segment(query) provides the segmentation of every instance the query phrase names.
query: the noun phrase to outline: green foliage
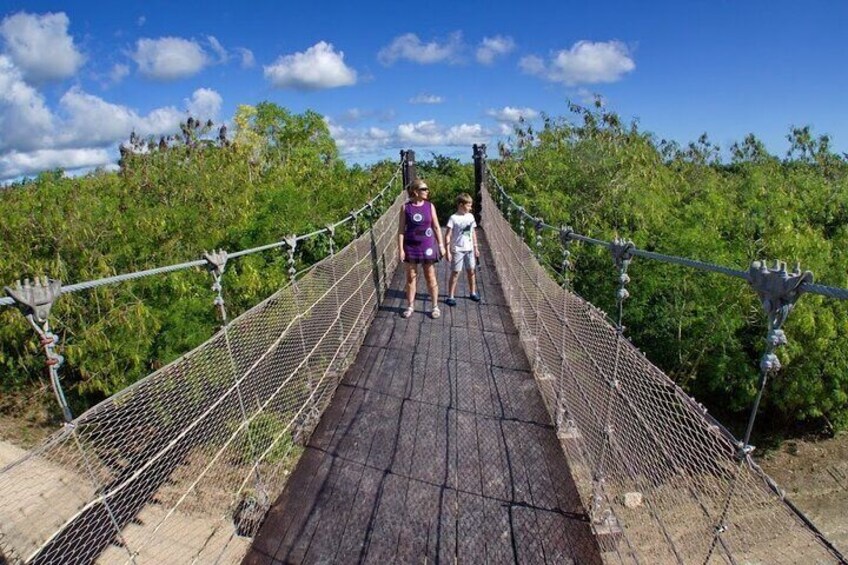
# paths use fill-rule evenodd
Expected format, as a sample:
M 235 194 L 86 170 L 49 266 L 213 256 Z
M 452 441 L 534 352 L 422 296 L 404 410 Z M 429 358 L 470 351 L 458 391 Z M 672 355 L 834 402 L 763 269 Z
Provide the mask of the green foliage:
M 264 454 L 264 463 L 273 464 L 287 458 L 296 462 L 303 450 L 301 446 L 294 444 L 291 432 L 286 429 L 290 422 L 275 414 L 267 412 L 263 412 L 254 416 L 248 425 L 246 434 L 240 434 L 239 438 L 234 447 L 240 461 L 254 461 Z
M 820 282 L 845 287 L 848 257 L 848 163 L 831 152 L 827 135 L 815 139 L 808 128 L 794 128 L 788 137 L 792 146 L 785 161 L 771 155 L 753 134 L 730 148 L 731 163 L 722 164 L 719 148 L 704 135 L 684 149 L 639 130 L 637 123 L 625 124 L 598 101 L 591 109 L 571 104 L 572 119 L 545 117 L 541 130 L 519 126 L 511 145 L 501 147 L 501 161 L 492 165 L 501 182 L 534 215 L 542 215 L 548 223 L 570 225 L 580 233 L 607 240 L 617 236 L 632 239 L 639 248 L 746 269 L 752 260 L 779 258 L 813 271 Z M 763 310 L 753 292 L 740 280 L 636 258 L 631 267 L 630 297 L 625 306 L 624 321 L 633 340 L 652 360 L 713 410 L 725 416 L 742 416 L 756 394 L 759 358 L 764 348 L 765 324 Z M 789 345 L 778 352 L 785 367 L 769 385 L 762 405 L 767 418 L 784 427 L 801 420 L 833 430 L 848 428 L 848 304 L 804 295 L 786 323 Z M 616 274 L 607 251 L 592 247 L 575 246 L 576 271 L 571 274 L 576 291 L 606 311 L 615 311 Z M 561 250 L 553 244 L 547 262 L 559 265 Z
M 279 241 L 288 235 L 310 233 L 342 218 L 364 203 L 386 184 L 396 165 L 384 161 L 367 170 L 344 166 L 322 118 L 316 113 L 293 114 L 270 103 L 262 103 L 255 108 L 243 107 L 236 119 L 239 129 L 230 143 L 203 139 L 211 124 L 184 127 L 184 137 L 136 144 L 142 151 L 122 151 L 121 171 L 117 173 L 98 172 L 81 178 L 66 178 L 59 172 L 43 173 L 35 179 L 0 190 L 0 283 L 8 285 L 21 278 L 46 275 L 68 284 L 198 259 L 203 251 L 220 248 L 233 251 Z M 212 279 L 204 270 L 175 272 L 60 297 L 53 309 L 51 323 L 62 340 L 60 348 L 67 361 L 61 370 L 64 386 L 76 413 L 130 384 L 209 338 L 220 326 L 213 304 Z M 0 392 L 25 391 L 44 385 L 43 360 L 32 331 L 18 311 L 0 307 Z M 285 251 L 276 250 L 229 262 L 224 276 L 224 297 L 231 318 L 263 299 L 288 281 Z M 297 253 L 298 270 L 325 256 L 329 245 L 325 242 L 303 246 Z M 338 229 L 335 245 L 337 249 L 354 237 L 351 229 Z
M 431 191 L 430 198 L 436 208 L 438 217 L 441 223 L 445 224 L 450 216 L 456 211 L 455 199 L 458 194 L 464 192 L 474 195 L 474 177 L 473 164 L 463 164 L 457 159 L 435 154 L 432 154 L 432 159 L 417 162 L 417 175 L 426 180 Z

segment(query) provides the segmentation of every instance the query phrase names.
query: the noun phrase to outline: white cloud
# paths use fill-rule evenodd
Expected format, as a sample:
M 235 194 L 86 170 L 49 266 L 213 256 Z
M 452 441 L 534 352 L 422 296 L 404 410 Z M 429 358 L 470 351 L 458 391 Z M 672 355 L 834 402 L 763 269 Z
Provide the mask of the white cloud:
M 74 44 L 73 38 L 68 34 L 69 19 L 65 13 L 49 13 L 42 16 L 21 12 L 4 18 L 0 24 L 0 35 L 4 40 L 7 53 L 27 81 L 37 83 L 65 78 L 73 76 L 85 61 L 85 57 L 80 53 Z
M 219 114 L 223 103 L 223 100 L 220 94 L 214 90 L 205 88 L 200 88 L 194 92 L 191 99 L 186 99 L 186 107 L 190 115 L 205 121 L 209 119 L 217 120 Z
M 388 151 L 394 152 L 399 146 L 422 147 L 428 148 L 454 146 L 467 147 L 475 143 L 485 142 L 495 133 L 487 130 L 478 124 L 462 124 L 446 127 L 431 120 L 402 124 L 393 129 L 375 127 L 359 128 L 346 127 L 329 119 L 325 120 L 342 156 L 354 157 L 370 154 L 384 154 Z
M 537 75 L 544 74 L 545 70 L 545 65 L 544 60 L 537 56 L 533 55 L 523 57 L 519 62 L 519 66 L 525 73 Z
M 455 62 L 462 47 L 462 32 L 454 32 L 444 44 L 434 41 L 424 44 L 415 33 L 408 33 L 397 37 L 387 46 L 378 51 L 378 60 L 384 65 L 389 66 L 399 60 L 407 60 L 421 64 L 431 64 L 446 61 Z
M 485 37 L 477 48 L 476 55 L 477 61 L 482 64 L 489 65 L 493 63 L 496 57 L 507 54 L 513 51 L 515 47 L 515 42 L 511 37 L 498 35 L 491 38 Z
M 0 55 L 0 129 L 4 134 L 0 139 L 0 179 L 9 179 L 24 174 L 36 173 L 42 170 L 59 167 L 69 170 L 84 167 L 100 166 L 117 160 L 116 146 L 134 131 L 142 137 L 167 135 L 178 131 L 179 124 L 190 113 L 203 119 L 216 118 L 222 106 L 221 96 L 213 90 L 204 88 L 198 89 L 185 102 L 185 111 L 172 106 L 160 107 L 143 116 L 128 107 L 108 102 L 77 87 L 71 88 L 60 99 L 56 115 L 47 108 L 41 95 L 22 81 L 20 73 L 7 57 Z
M 327 120 L 329 130 L 341 154 L 347 156 L 360 155 L 384 150 L 395 147 L 394 137 L 390 131 L 375 127 L 360 129 L 349 128 L 336 124 L 330 120 Z
M 145 117 L 140 116 L 133 110 L 124 106 L 110 103 L 96 96 L 86 93 L 78 88 L 73 88 L 60 98 L 60 105 L 67 118 L 63 124 L 62 131 L 57 138 L 57 144 L 63 146 L 99 146 L 113 144 L 128 137 L 133 130 L 141 136 L 158 135 L 175 131 L 179 123 L 184 117 L 184 113 L 173 107 L 164 107 L 153 110 Z
M 129 75 L 130 71 L 129 66 L 124 64 L 115 64 L 109 73 L 109 80 L 111 84 L 116 84 L 121 82 L 125 77 Z
M 42 95 L 24 81 L 21 71 L 15 66 L 10 58 L 0 54 L 0 133 L 0 154 L 12 148 L 27 150 L 36 148 L 47 142 L 54 125 L 53 117 Z
M 137 19 L 137 24 L 139 27 L 143 26 L 146 22 L 146 17 L 143 15 Z
M 264 75 L 276 88 L 291 88 L 297 90 L 314 90 L 347 86 L 355 84 L 357 79 L 356 71 L 344 64 L 344 55 L 342 51 L 336 52 L 331 44 L 321 41 L 305 51 L 279 57 L 274 64 L 264 67 Z
M 480 124 L 460 124 L 446 129 L 438 124 L 433 120 L 426 120 L 415 123 L 400 124 L 397 129 L 398 140 L 404 143 L 421 146 L 452 146 L 469 145 L 486 141 L 491 132 L 486 132 Z
M 587 106 L 593 104 L 595 101 L 596 97 L 600 97 L 603 101 L 603 97 L 598 94 L 594 93 L 590 90 L 585 88 L 578 88 L 576 94 L 582 103 Z
M 623 75 L 635 69 L 635 63 L 626 45 L 618 41 L 600 42 L 584 41 L 576 42 L 569 50 L 562 50 L 553 54 L 551 59 L 547 64 L 539 57 L 529 56 L 522 59 L 519 64 L 524 72 L 541 77 L 552 82 L 560 82 L 570 86 L 581 84 L 610 83 L 620 80 Z
M 512 124 L 517 123 L 523 118 L 525 120 L 532 120 L 539 116 L 539 112 L 529 107 L 522 108 L 506 106 L 498 110 L 492 108 L 485 113 L 500 122 Z
M 210 63 L 208 55 L 196 41 L 173 37 L 164 37 L 157 39 L 142 38 L 137 41 L 135 52 L 130 55 L 138 65 L 139 71 L 143 75 L 156 80 L 174 80 L 195 75 Z
M 410 99 L 408 103 L 415 104 L 440 104 L 444 102 L 443 97 L 435 95 L 427 94 L 422 93 Z
M 35 174 L 47 170 L 59 168 L 69 170 L 87 167 L 107 166 L 115 160 L 106 149 L 90 148 L 81 148 L 79 149 L 43 149 L 26 153 L 14 152 L 0 155 L 0 180 L 10 180 L 23 175 Z
M 227 51 L 215 37 L 210 35 L 211 36 L 207 36 L 207 40 L 212 50 L 217 54 L 219 59 L 219 63 L 226 63 L 229 59 L 229 55 Z
M 255 64 L 255 59 L 254 55 L 252 51 L 246 48 L 240 47 L 236 47 L 234 50 L 239 54 L 240 58 L 240 63 L 242 68 L 252 68 Z
M 338 120 L 344 123 L 354 123 L 358 122 L 367 117 L 371 116 L 373 112 L 362 110 L 358 108 L 352 108 L 342 113 L 338 118 Z

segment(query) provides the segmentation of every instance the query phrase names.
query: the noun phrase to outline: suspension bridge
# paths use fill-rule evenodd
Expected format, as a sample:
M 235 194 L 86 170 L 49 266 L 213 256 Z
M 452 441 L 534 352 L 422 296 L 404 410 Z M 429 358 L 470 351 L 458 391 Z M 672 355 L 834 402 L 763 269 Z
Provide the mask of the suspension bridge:
M 236 252 L 213 251 L 194 261 L 73 285 L 44 279 L 10 288 L 0 305 L 20 307 L 40 341 L 66 424 L 38 446 L 0 467 L 0 563 L 268 563 L 323 562 L 657 563 L 847 563 L 843 555 L 752 460 L 749 442 L 757 405 L 743 439 L 736 438 L 645 357 L 624 337 L 621 313 L 628 294 L 628 264 L 637 256 L 743 278 L 761 298 L 769 321 L 760 392 L 780 366 L 774 351 L 784 343 L 783 323 L 802 292 L 848 299 L 846 290 L 814 284 L 810 274 L 755 263 L 747 272 L 637 249 L 630 241 L 600 241 L 530 216 L 499 183 L 485 162 L 485 146 L 475 146 L 475 173 L 481 206 L 481 304 L 462 300 L 436 321 L 419 312 L 407 321 L 398 315 L 405 303 L 395 235 L 405 187 L 415 176 L 414 153 L 403 152 L 399 169 L 374 200 L 323 230 Z M 59 356 L 50 324 L 50 305 L 63 294 L 199 266 L 209 270 L 223 327 L 206 343 L 80 415 L 74 417 L 62 393 Z M 535 247 L 510 224 L 510 217 L 535 228 L 537 246 L 548 230 L 562 243 L 565 260 L 574 241 L 607 247 L 618 272 L 618 317 L 614 320 L 554 280 L 538 260 Z M 273 249 L 287 250 L 292 282 L 236 319 L 227 319 L 223 273 L 229 260 Z M 338 226 L 366 218 L 368 227 L 349 244 L 299 274 L 294 267 L 298 243 L 313 237 L 331 237 Z

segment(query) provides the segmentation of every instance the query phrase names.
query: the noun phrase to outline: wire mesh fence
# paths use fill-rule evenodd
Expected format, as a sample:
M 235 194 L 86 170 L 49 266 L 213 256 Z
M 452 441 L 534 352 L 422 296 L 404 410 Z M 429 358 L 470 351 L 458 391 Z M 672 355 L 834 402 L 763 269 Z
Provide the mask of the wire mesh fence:
M 311 268 L 303 276 L 225 326 L 206 343 L 88 411 L 20 459 L 0 469 L 0 561 L 43 563 L 139 563 L 240 562 L 273 500 L 278 495 L 341 378 L 363 340 L 396 265 L 395 239 L 396 217 L 403 198 L 399 198 L 361 237 Z
M 842 557 L 785 502 L 771 479 L 740 449 L 735 438 L 638 351 L 596 307 L 556 284 L 501 213 L 485 189 L 482 198 L 483 223 L 503 290 L 547 408 L 569 460 L 569 466 L 607 562 L 636 563 L 839 563 Z

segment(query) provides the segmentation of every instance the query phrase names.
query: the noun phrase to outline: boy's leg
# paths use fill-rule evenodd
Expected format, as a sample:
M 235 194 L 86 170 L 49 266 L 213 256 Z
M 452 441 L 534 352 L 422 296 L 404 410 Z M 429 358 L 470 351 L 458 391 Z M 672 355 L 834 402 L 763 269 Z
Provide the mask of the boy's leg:
M 459 271 L 451 271 L 449 282 L 449 297 L 454 299 L 459 276 Z
M 465 263 L 470 297 L 473 301 L 479 301 L 480 299 L 476 285 L 476 259 L 473 252 L 469 252 Z
M 466 270 L 469 289 L 471 295 L 477 295 L 476 280 L 476 269 L 472 267 Z

